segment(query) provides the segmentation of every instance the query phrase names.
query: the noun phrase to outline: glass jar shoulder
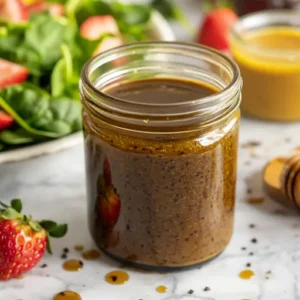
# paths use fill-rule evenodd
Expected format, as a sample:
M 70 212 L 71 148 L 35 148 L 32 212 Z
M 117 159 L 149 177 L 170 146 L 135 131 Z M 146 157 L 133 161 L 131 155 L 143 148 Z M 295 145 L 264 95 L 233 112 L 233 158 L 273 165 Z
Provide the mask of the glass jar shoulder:
M 164 134 L 160 132 L 149 134 L 132 130 L 129 132 L 125 132 L 120 128 L 114 128 L 103 122 L 98 122 L 97 130 L 96 128 L 89 126 L 93 123 L 88 115 L 84 115 L 84 126 L 86 134 L 90 140 L 93 140 L 97 143 L 104 143 L 123 151 L 142 154 L 173 155 L 200 154 L 215 148 L 219 145 L 225 146 L 230 146 L 237 137 L 240 117 L 240 110 L 238 109 L 223 121 L 211 125 L 188 132 L 183 132 L 175 136 L 174 133 L 170 134 Z

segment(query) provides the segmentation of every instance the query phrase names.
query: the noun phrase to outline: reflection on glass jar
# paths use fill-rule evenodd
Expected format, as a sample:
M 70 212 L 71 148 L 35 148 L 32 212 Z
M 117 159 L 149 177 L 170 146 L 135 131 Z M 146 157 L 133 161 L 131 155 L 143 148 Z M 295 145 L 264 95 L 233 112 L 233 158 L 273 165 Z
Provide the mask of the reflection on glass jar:
M 232 53 L 240 68 L 243 79 L 243 95 L 242 110 L 252 116 L 264 119 L 280 121 L 289 121 L 300 120 L 300 40 L 300 12 L 286 11 L 269 11 L 265 12 L 252 14 L 240 19 L 233 29 L 231 41 Z
M 123 262 L 130 262 L 135 266 L 160 270 L 187 267 L 204 262 L 216 256 L 224 250 L 232 235 L 235 194 L 237 152 L 241 79 L 236 65 L 228 58 L 212 50 L 194 45 L 158 42 L 134 44 L 111 50 L 91 60 L 84 68 L 80 88 L 83 105 L 88 201 L 90 230 L 97 245 L 111 256 Z

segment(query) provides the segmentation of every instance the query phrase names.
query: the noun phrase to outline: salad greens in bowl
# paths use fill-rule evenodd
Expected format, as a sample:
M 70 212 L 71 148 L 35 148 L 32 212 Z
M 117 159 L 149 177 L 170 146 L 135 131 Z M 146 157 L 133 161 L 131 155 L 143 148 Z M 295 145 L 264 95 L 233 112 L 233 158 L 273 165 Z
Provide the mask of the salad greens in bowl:
M 4 0 L 0 8 L 0 162 L 20 160 L 58 150 L 72 145 L 78 142 L 81 129 L 81 104 L 79 99 L 78 84 L 81 70 L 85 62 L 95 55 L 114 47 L 130 42 L 160 39 L 161 40 L 174 40 L 174 34 L 163 17 L 149 5 L 130 4 L 116 1 L 86 0 Z

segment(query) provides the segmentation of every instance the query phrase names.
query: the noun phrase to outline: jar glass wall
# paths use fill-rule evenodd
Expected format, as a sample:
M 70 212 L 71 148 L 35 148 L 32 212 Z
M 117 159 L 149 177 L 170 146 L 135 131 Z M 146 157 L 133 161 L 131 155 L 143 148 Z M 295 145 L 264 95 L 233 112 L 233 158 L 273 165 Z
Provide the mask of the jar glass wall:
M 90 230 L 97 245 L 112 257 L 137 267 L 165 270 L 189 267 L 206 261 L 216 256 L 224 250 L 232 235 L 235 193 L 241 81 L 238 68 L 230 59 L 208 48 L 187 44 L 158 42 L 127 45 L 104 53 L 87 63 L 83 71 L 80 89 L 83 105 L 89 220 Z M 159 101 L 155 99 L 142 99 L 131 101 L 111 95 L 110 90 L 119 90 L 122 86 L 134 83 L 138 88 L 148 80 L 152 80 L 154 85 L 162 82 L 172 82 L 179 85 L 185 83 L 206 86 L 214 90 L 213 94 L 202 98 L 185 101 L 179 97 Z
M 251 14 L 242 18 L 234 27 L 231 37 L 232 51 L 233 56 L 240 68 L 243 79 L 243 95 L 242 110 L 249 115 L 263 119 L 281 121 L 291 121 L 300 120 L 300 39 L 300 12 L 285 10 L 275 10 Z

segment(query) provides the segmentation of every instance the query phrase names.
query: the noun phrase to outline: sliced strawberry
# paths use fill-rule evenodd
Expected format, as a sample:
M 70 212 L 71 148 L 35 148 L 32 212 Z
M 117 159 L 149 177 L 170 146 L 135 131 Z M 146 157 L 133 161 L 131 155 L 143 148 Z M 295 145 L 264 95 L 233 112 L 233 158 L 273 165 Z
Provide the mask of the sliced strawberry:
M 19 23 L 27 21 L 29 17 L 28 12 L 25 5 L 19 0 L 1 0 L 0 3 L 0 19 L 6 21 L 12 22 L 15 23 Z
M 110 15 L 105 15 L 103 16 L 94 16 L 90 17 L 81 25 L 80 30 L 82 37 L 91 40 L 95 40 L 100 38 L 104 33 L 109 33 L 117 36 L 114 37 L 107 37 L 102 41 L 97 49 L 94 54 L 95 55 L 115 47 L 121 46 L 124 42 L 120 36 L 120 32 L 116 20 Z
M 43 12 L 48 11 L 51 15 L 56 16 L 60 16 L 64 14 L 64 5 L 60 3 L 48 3 L 44 1 L 38 1 L 28 6 L 28 11 L 30 15 L 38 14 Z
M 229 38 L 230 31 L 232 27 L 236 22 L 238 18 L 234 11 L 226 8 L 219 8 L 208 13 L 204 20 L 203 24 L 198 36 L 197 41 L 201 44 L 214 48 L 221 51 L 228 51 L 230 47 Z
M 117 35 L 120 34 L 118 26 L 116 20 L 110 15 L 104 15 L 102 16 L 92 16 L 90 17 L 81 25 L 80 30 L 82 37 L 83 37 L 90 40 L 95 40 L 101 37 L 101 35 L 106 34 L 104 33 L 109 33 Z
M 0 112 L 0 131 L 5 129 L 9 127 L 13 124 L 14 121 L 12 117 L 9 115 L 1 111 Z
M 4 87 L 20 83 L 26 80 L 26 79 L 28 75 L 28 69 L 22 66 L 11 62 L 0 58 L 0 88 L 4 88 Z

